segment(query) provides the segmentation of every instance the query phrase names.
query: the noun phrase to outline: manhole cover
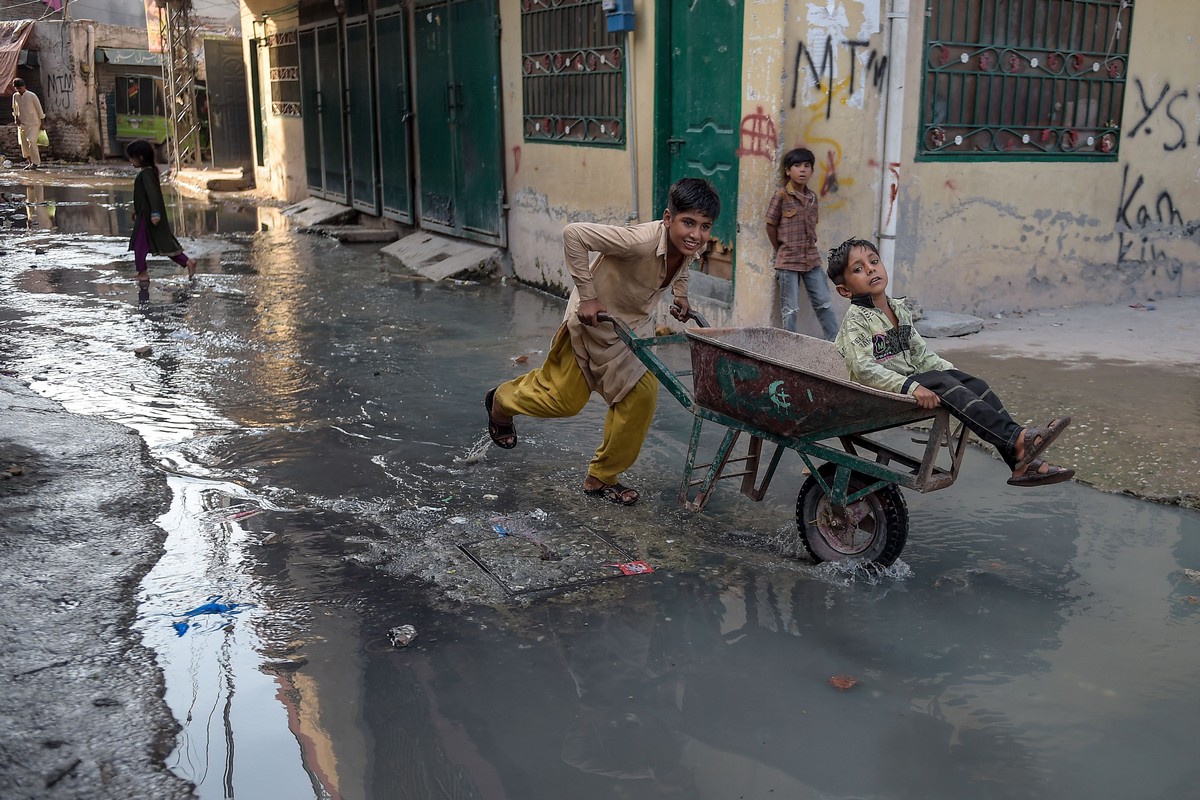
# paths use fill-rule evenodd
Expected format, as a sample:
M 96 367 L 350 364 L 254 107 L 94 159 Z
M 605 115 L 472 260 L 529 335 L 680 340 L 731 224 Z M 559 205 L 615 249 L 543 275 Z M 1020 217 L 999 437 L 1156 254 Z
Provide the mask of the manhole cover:
M 498 535 L 458 546 L 471 560 L 496 581 L 510 595 L 567 589 L 596 583 L 625 576 L 617 564 L 631 562 L 635 557 L 605 537 L 585 528 L 570 530 L 534 530 L 523 524 L 495 526 Z

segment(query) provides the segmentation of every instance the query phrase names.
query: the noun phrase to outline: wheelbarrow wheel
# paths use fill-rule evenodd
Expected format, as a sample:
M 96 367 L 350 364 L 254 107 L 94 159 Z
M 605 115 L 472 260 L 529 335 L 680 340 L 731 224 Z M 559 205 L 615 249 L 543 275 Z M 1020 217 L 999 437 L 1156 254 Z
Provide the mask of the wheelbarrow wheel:
M 834 506 L 815 476 L 810 476 L 803 485 L 797 499 L 797 525 L 806 549 L 813 559 L 819 562 L 858 559 L 870 561 L 889 567 L 899 556 L 906 542 L 908 530 L 907 505 L 899 488 L 894 484 L 890 484 L 849 505 L 844 516 L 835 514 Z M 875 481 L 854 472 L 850 477 L 848 490 L 851 495 Z M 825 464 L 818 470 L 827 485 L 832 482 L 837 467 L 833 464 Z

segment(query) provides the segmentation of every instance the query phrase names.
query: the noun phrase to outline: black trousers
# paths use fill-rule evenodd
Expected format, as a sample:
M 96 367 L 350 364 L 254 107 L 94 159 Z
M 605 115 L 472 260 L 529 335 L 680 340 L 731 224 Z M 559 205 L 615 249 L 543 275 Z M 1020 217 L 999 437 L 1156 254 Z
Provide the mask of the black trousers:
M 1015 441 L 1023 426 L 1016 423 L 1005 409 L 1001 400 L 984 380 L 957 369 L 942 371 L 929 371 L 911 376 L 907 380 L 920 385 L 935 393 L 952 416 L 962 421 L 971 432 L 984 441 L 994 446 L 1010 469 L 1016 464 L 1015 451 Z

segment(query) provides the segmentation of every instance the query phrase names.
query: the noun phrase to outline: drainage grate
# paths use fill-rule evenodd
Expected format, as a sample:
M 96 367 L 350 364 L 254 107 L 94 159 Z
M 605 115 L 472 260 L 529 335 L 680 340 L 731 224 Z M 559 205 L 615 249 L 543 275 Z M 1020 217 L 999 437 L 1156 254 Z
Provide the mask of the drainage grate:
M 497 536 L 459 545 L 459 549 L 511 596 L 547 591 L 557 591 L 590 585 L 625 576 L 614 564 L 632 561 L 635 557 L 603 535 L 585 528 L 572 530 L 543 531 Z

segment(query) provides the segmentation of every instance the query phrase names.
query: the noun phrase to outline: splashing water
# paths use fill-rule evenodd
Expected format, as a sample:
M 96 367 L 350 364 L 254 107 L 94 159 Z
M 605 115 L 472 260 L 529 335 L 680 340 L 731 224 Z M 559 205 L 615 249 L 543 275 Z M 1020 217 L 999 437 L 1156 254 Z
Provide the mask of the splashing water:
M 476 464 L 484 459 L 491 444 L 491 438 L 485 431 L 472 445 L 464 456 L 456 456 L 454 459 L 455 463 L 462 463 L 470 465 Z

